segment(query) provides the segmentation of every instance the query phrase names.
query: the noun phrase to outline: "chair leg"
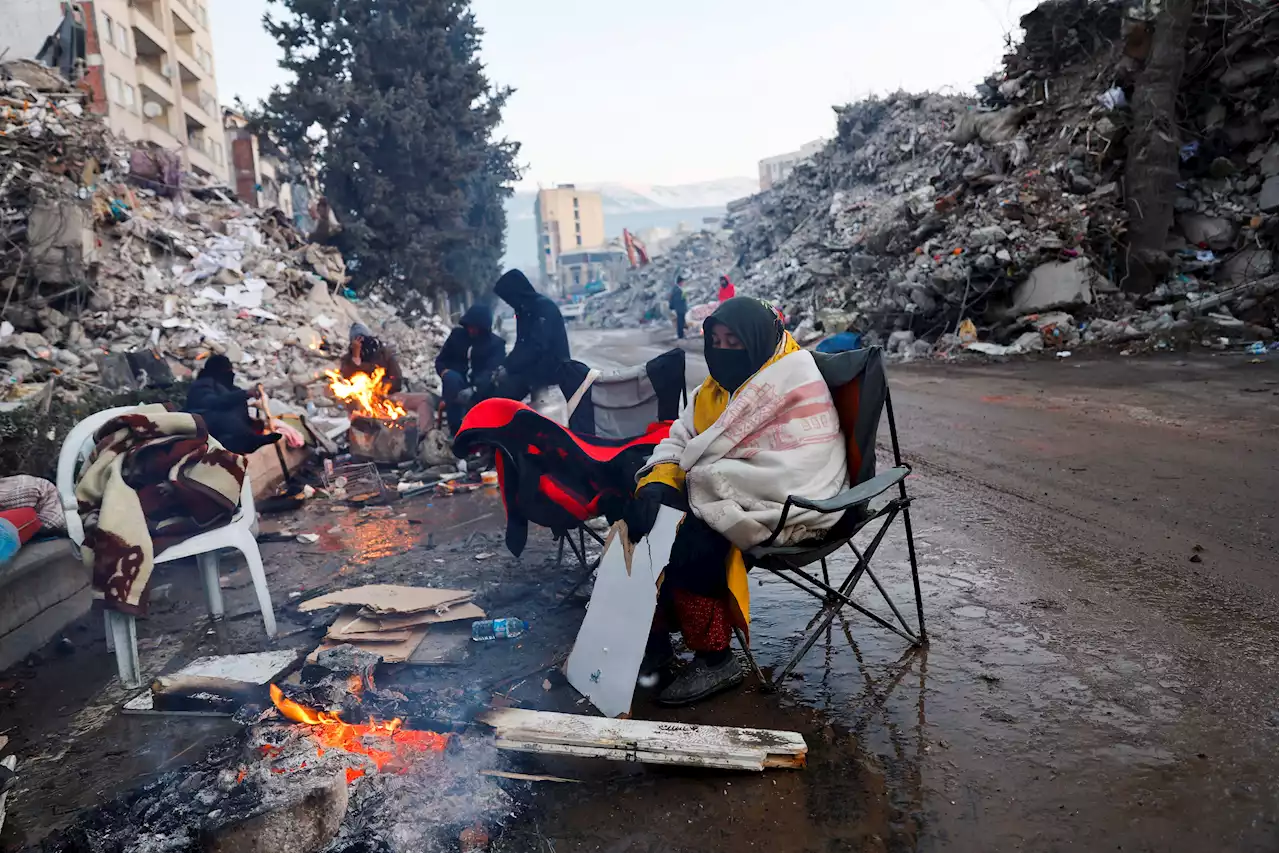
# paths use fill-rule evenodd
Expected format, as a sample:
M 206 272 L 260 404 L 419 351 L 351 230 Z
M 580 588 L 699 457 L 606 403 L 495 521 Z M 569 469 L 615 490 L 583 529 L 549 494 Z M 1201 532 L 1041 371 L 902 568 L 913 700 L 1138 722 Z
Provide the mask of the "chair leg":
M 211 618 L 215 621 L 222 619 L 225 611 L 222 596 L 218 566 L 218 556 L 216 550 L 197 555 L 196 559 L 202 576 L 207 606 Z
M 104 608 L 103 612 L 105 632 L 107 650 L 113 652 L 115 649 L 115 644 L 113 630 L 113 625 L 111 615 L 111 611 Z
M 770 693 L 776 691 L 776 684 L 765 677 L 763 672 L 757 663 L 751 651 L 748 640 L 742 630 L 735 625 L 734 631 L 746 657 L 750 668 L 762 686 L 763 692 Z
M 109 609 L 105 614 L 112 635 L 118 672 L 121 683 L 129 689 L 141 687 L 141 679 L 136 636 L 136 622 L 134 616 Z
M 255 541 L 250 540 L 236 543 L 238 548 L 244 556 L 250 572 L 259 606 L 261 611 L 267 636 L 272 638 L 276 637 L 278 631 L 269 589 L 261 556 Z
M 921 644 L 927 645 L 928 641 L 925 626 L 922 597 L 920 586 L 918 565 L 909 511 L 909 507 L 904 507 L 902 512 L 913 582 L 916 601 L 918 624 L 918 637 Z
M 567 534 L 562 536 L 557 534 L 556 537 L 558 545 L 557 557 L 554 566 L 557 569 L 561 567 L 563 560 L 564 551 Z

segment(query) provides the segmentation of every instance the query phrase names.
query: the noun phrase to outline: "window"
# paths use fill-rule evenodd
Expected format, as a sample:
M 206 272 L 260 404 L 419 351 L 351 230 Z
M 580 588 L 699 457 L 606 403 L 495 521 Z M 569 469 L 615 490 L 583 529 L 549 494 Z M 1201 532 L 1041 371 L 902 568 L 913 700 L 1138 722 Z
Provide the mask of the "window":
M 551 249 L 549 246 L 545 248 L 545 254 L 548 256 L 552 255 L 551 254 Z
M 129 49 L 128 32 L 124 25 L 117 23 L 117 36 L 116 43 L 118 48 L 126 55 L 130 53 Z
M 198 4 L 196 12 L 197 17 L 202 27 L 208 29 L 207 10 L 203 4 Z
M 102 30 L 102 36 L 107 44 L 114 44 L 114 23 L 109 15 L 103 14 L 104 23 Z
M 576 245 L 580 246 L 583 245 L 583 242 L 581 234 L 576 235 Z
M 575 233 L 580 234 L 581 232 L 581 226 L 580 222 L 575 222 Z
M 108 94 L 109 100 L 117 104 L 123 104 L 122 82 L 119 76 L 113 74 L 109 76 L 108 85 Z
M 574 213 L 574 217 L 575 221 L 579 220 L 580 218 L 580 214 L 579 210 L 575 208 Z
M 575 196 L 573 199 L 573 206 L 576 212 L 579 207 L 579 198 Z
M 222 155 L 222 145 L 218 143 L 212 143 L 211 148 L 210 155 L 214 162 L 220 164 L 223 162 Z
M 129 84 L 123 84 L 123 97 L 122 101 L 123 105 L 131 111 L 136 112 L 137 108 L 135 90 L 133 86 Z

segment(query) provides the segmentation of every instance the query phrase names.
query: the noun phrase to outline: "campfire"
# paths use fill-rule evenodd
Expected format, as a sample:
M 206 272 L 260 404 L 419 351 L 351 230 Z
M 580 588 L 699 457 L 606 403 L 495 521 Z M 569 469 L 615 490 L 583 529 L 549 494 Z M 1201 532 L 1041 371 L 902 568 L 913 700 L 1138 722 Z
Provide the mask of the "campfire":
M 400 717 L 380 722 L 371 718 L 367 724 L 349 724 L 335 714 L 309 708 L 285 696 L 279 687 L 273 684 L 269 688 L 272 702 L 285 718 L 310 727 L 308 734 L 318 742 L 317 757 L 323 757 L 325 749 L 339 749 L 352 754 L 362 755 L 371 760 L 377 772 L 389 771 L 403 773 L 408 771 L 414 759 L 424 754 L 443 751 L 448 742 L 448 735 L 404 728 Z M 346 772 L 347 783 L 365 775 L 366 769 L 348 768 Z
M 325 374 L 330 380 L 330 388 L 337 399 L 354 407 L 355 414 L 379 420 L 396 421 L 409 415 L 405 409 L 386 394 L 385 370 L 379 367 L 374 369 L 372 374 L 356 373 L 349 377 L 343 377 L 337 370 L 326 370 Z
M 352 413 L 352 428 L 349 435 L 352 454 L 357 457 L 385 463 L 397 463 L 411 458 L 417 446 L 418 430 L 416 419 L 401 405 L 388 395 L 384 369 L 378 366 L 371 374 L 357 373 L 345 378 L 336 369 L 324 372 L 330 381 L 330 389 L 337 399 L 347 404 Z

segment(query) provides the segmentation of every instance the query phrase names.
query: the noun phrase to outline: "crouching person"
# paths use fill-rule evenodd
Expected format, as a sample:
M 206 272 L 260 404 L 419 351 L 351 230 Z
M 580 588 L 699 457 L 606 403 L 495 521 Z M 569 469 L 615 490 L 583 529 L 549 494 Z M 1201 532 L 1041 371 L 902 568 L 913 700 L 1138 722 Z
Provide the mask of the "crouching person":
M 281 434 L 266 430 L 268 426 L 250 416 L 248 403 L 259 398 L 261 387 L 242 389 L 236 387 L 234 369 L 229 359 L 223 355 L 213 355 L 206 360 L 197 378 L 190 386 L 184 411 L 202 417 L 210 435 L 226 449 L 238 454 L 247 455 L 261 447 L 281 439 Z
M 460 325 L 451 331 L 435 361 L 435 368 L 441 379 L 442 393 L 450 434 L 456 434 L 463 418 L 470 405 L 491 395 L 494 389 L 495 374 L 503 364 L 506 354 L 506 342 L 492 331 L 493 317 L 491 309 L 486 305 L 478 303 L 469 308 L 460 319 Z
M 660 581 L 659 608 L 642 667 L 642 678 L 655 676 L 675 661 L 670 632 L 678 630 L 695 660 L 657 698 L 664 705 L 686 705 L 740 684 L 745 674 L 730 648 L 734 628 L 749 631 L 749 591 L 743 552 L 766 541 L 781 520 L 782 507 L 789 495 L 833 497 L 848 486 L 846 451 L 832 397 L 811 354 L 797 345 L 768 304 L 746 296 L 727 299 L 704 323 L 704 348 L 710 374 L 641 471 L 636 492 L 624 516 L 633 543 L 650 532 L 662 504 L 686 511 Z M 793 508 L 774 544 L 784 545 L 821 537 L 840 517 Z

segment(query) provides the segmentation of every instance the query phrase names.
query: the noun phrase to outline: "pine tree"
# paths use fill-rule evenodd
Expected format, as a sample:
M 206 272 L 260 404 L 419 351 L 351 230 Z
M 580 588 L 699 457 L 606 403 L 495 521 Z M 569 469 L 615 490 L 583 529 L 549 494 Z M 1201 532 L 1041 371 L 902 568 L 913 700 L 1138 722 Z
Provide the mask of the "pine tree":
M 335 239 L 359 286 L 382 281 L 406 296 L 415 293 L 430 298 L 440 291 L 478 293 L 490 287 L 499 273 L 506 222 L 502 204 L 517 177 L 518 143 L 493 138 L 511 88 L 493 88 L 478 57 L 482 32 L 464 0 L 280 0 L 283 15 L 266 15 L 264 25 L 285 51 L 281 66 L 296 76 L 291 86 L 275 88 L 254 119 L 295 156 L 317 164 L 325 194 L 343 227 Z

